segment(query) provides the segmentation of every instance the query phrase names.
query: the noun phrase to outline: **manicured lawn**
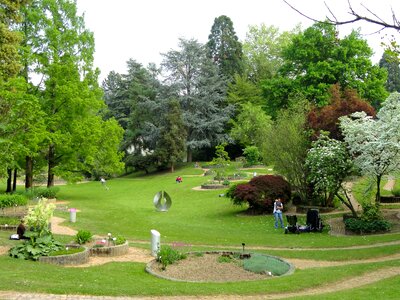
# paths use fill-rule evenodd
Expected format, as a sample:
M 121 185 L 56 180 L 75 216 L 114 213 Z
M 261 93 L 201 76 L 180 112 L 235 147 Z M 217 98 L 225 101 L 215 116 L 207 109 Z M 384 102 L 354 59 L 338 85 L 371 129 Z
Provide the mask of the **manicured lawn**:
M 260 252 L 287 258 L 340 261 L 353 260 L 361 260 L 359 264 L 301 270 L 297 269 L 293 275 L 252 282 L 220 283 L 182 283 L 156 278 L 146 273 L 144 264 L 131 262 L 113 263 L 87 268 L 69 268 L 10 258 L 6 255 L 0 256 L 0 290 L 12 290 L 64 294 L 148 296 L 155 295 L 213 295 L 220 294 L 243 295 L 275 293 L 295 291 L 335 282 L 391 266 L 400 266 L 400 260 L 370 263 L 361 263 L 364 259 L 382 257 L 399 253 L 400 244 L 377 245 L 380 243 L 399 241 L 400 234 L 373 235 L 367 236 L 330 236 L 327 228 L 321 233 L 284 234 L 282 230 L 274 230 L 272 215 L 250 216 L 244 214 L 245 207 L 233 206 L 228 198 L 218 196 L 225 190 L 205 191 L 192 190 L 211 178 L 202 176 L 202 171 L 191 166 L 178 169 L 174 174 L 167 172 L 161 174 L 137 175 L 108 180 L 109 190 L 105 190 L 103 186 L 98 182 L 61 186 L 58 201 L 69 201 L 68 206 L 78 208 L 77 223 L 68 223 L 69 213 L 57 210 L 55 214 L 66 219 L 65 224 L 77 230 L 84 229 L 98 235 L 105 235 L 109 232 L 126 237 L 132 245 L 150 249 L 150 229 L 157 229 L 161 234 L 161 243 L 184 243 L 184 250 L 222 250 L 227 248 L 240 250 L 244 241 L 247 251 Z M 396 277 L 366 287 L 353 289 L 357 296 L 365 295 L 369 292 L 377 297 L 383 293 L 375 288 L 382 285 L 390 299 L 395 290 L 389 283 L 398 284 L 400 279 Z M 168 212 L 159 212 L 154 209 L 153 198 L 160 189 L 168 192 L 172 199 L 172 206 Z M 19 241 L 8 241 L 9 232 L 0 232 L 0 245 L 12 246 Z M 347 299 L 352 292 L 340 292 L 333 295 L 324 295 L 324 299 Z M 66 236 L 56 236 L 59 241 L 70 242 L 74 237 Z M 174 182 L 177 175 L 183 176 L 183 181 L 180 185 Z M 331 217 L 338 217 L 338 215 L 325 215 L 324 221 Z M 342 248 L 351 246 L 365 246 L 362 248 Z M 44 276 L 52 280 L 43 280 Z

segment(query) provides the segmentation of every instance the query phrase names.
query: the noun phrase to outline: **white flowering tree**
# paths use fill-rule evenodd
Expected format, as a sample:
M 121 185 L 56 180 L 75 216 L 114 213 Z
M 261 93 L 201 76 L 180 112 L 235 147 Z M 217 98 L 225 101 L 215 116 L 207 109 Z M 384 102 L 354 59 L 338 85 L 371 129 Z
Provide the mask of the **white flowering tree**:
M 354 163 L 361 171 L 365 175 L 373 177 L 376 181 L 376 195 L 375 199 L 376 203 L 380 203 L 380 184 L 383 176 L 391 173 L 399 168 L 400 164 L 400 93 L 392 93 L 386 100 L 377 115 L 376 120 L 362 112 L 358 112 L 348 116 L 340 118 L 340 126 L 349 150 L 354 159 Z
M 347 150 L 345 143 L 334 139 L 330 139 L 328 136 L 321 134 L 317 141 L 312 143 L 312 147 L 308 152 L 306 160 L 306 165 L 309 169 L 308 181 L 314 186 L 314 192 L 325 197 L 325 201 L 327 205 L 330 205 L 335 196 L 348 208 L 356 218 L 357 214 L 351 202 L 345 187 L 344 182 L 346 178 L 350 173 L 353 166 L 353 163 Z

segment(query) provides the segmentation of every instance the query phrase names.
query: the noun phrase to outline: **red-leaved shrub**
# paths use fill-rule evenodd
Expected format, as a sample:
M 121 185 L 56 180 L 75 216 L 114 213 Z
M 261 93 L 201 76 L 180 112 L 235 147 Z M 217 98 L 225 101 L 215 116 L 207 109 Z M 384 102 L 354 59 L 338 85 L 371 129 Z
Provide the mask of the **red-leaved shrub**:
M 233 192 L 228 195 L 232 200 L 234 204 L 239 204 L 248 203 L 250 211 L 254 213 L 268 213 L 273 211 L 273 204 L 275 199 L 279 197 L 281 198 L 283 203 L 287 203 L 290 199 L 291 195 L 291 190 L 290 185 L 282 176 L 274 175 L 265 175 L 252 178 L 249 183 L 243 184 L 238 184 Z

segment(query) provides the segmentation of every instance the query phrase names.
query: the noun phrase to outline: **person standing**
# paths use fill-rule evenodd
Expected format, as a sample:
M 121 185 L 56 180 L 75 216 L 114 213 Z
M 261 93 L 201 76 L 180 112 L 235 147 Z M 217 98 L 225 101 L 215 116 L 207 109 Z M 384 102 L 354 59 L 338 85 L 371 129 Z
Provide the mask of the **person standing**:
M 280 223 L 281 228 L 284 228 L 283 215 L 282 217 L 283 211 L 283 203 L 282 203 L 280 198 L 278 197 L 279 198 L 275 199 L 273 212 L 275 221 L 274 227 L 275 225 L 275 229 L 277 229 L 279 224 L 277 223 Z

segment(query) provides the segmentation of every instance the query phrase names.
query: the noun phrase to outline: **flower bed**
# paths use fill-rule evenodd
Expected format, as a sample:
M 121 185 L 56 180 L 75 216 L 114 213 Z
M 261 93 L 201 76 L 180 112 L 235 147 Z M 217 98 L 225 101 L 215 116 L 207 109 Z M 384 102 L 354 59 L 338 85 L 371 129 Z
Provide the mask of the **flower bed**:
M 76 253 L 66 255 L 50 256 L 41 256 L 39 259 L 40 262 L 59 265 L 77 265 L 87 263 L 89 260 L 89 250 L 87 247 L 74 245 L 66 245 L 69 247 L 84 247 L 84 251 Z
M 90 251 L 90 256 L 118 256 L 127 254 L 129 250 L 129 245 L 127 241 L 126 242 L 120 245 L 116 245 L 105 243 L 106 244 L 100 243 L 98 243 L 91 247 L 89 251 Z
M 225 184 L 217 182 L 211 182 L 213 181 L 209 182 L 208 182 L 201 185 L 201 189 L 225 189 L 229 187 L 229 184 Z

